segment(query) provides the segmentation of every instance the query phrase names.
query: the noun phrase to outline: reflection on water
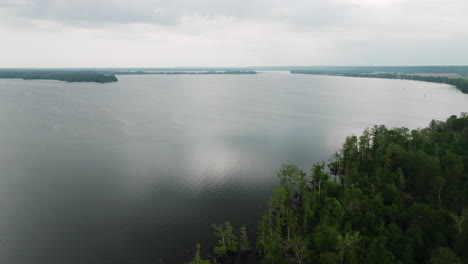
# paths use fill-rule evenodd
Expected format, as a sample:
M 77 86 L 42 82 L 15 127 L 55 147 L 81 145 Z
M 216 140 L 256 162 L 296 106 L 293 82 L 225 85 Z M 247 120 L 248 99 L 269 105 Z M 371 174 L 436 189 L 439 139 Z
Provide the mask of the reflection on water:
M 178 263 L 191 258 L 196 241 L 206 250 L 212 242 L 210 224 L 228 219 L 238 226 L 245 223 L 251 229 L 250 237 L 254 237 L 253 229 L 259 212 L 276 182 L 275 173 L 283 163 L 296 164 L 307 170 L 315 162 L 328 159 L 348 134 L 359 133 L 366 127 L 377 124 L 415 128 L 425 126 L 432 118 L 441 119 L 466 110 L 468 97 L 446 85 L 407 81 L 264 73 L 256 75 L 119 76 L 119 82 L 110 84 L 72 84 L 54 81 L 0 80 L 0 263 L 96 264 L 109 263 L 157 263 L 161 259 L 168 263 Z

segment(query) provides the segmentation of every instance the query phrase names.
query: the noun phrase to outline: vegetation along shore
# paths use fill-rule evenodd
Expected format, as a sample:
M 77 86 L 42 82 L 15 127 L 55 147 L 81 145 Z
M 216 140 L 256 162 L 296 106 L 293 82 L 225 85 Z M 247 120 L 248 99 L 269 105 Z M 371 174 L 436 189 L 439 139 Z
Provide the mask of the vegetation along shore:
M 0 78 L 20 79 L 27 80 L 55 80 L 69 82 L 88 82 L 103 83 L 118 82 L 116 75 L 144 75 L 153 74 L 160 75 L 158 74 L 171 75 L 194 74 L 208 75 L 219 74 L 233 75 L 246 74 L 256 74 L 256 71 L 231 70 L 227 71 L 131 71 L 123 70 L 125 71 L 117 70 L 88 70 L 84 71 L 78 70 L 14 70 L 5 69 L 0 71 Z
M 455 86 L 464 93 L 468 93 L 468 79 L 465 74 L 456 74 L 450 75 L 434 74 L 430 75 L 426 73 L 418 74 L 409 73 L 387 72 L 365 72 L 331 71 L 325 71 L 303 70 L 291 70 L 291 74 L 303 74 L 326 75 L 352 77 L 375 78 L 393 79 L 412 80 L 431 82 L 438 83 L 443 83 Z
M 249 243 L 244 225 L 238 231 L 228 222 L 212 225 L 218 242 L 213 251 L 217 257 L 204 260 L 200 253 L 199 246 L 192 263 L 238 263 L 239 256 L 255 254 L 259 263 L 365 263 L 372 264 L 401 263 L 428 263 L 432 264 L 449 263 L 457 264 L 468 263 L 468 220 L 468 117 L 451 116 L 445 122 L 433 120 L 426 128 L 414 130 L 376 126 L 366 130 L 359 136 L 348 136 L 340 149 L 328 162 L 315 164 L 308 173 L 292 165 L 284 165 L 278 173 L 279 185 L 274 191 L 256 227 L 257 238 L 256 243 Z

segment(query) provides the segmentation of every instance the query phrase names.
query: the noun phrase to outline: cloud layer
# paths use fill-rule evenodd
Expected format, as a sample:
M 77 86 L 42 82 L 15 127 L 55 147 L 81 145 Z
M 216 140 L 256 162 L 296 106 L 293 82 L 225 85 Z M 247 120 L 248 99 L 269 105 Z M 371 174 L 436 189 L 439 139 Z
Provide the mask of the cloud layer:
M 68 1 L 62 0 L 0 0 L 0 35 L 5 36 L 0 53 L 0 67 L 138 67 L 177 66 L 236 66 L 259 65 L 375 65 L 468 64 L 468 36 L 467 1 L 461 0 L 436 1 L 432 0 L 318 0 L 314 1 L 252 0 L 248 1 L 182 0 L 97 0 Z

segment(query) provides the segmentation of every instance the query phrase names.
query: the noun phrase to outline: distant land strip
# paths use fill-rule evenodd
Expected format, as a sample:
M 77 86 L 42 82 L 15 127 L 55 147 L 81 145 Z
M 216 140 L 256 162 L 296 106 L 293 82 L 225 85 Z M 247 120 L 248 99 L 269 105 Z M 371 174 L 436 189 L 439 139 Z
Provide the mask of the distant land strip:
M 244 74 L 257 74 L 257 71 L 231 70 L 229 71 L 119 71 L 112 71 L 112 73 L 119 75 L 206 75 L 227 74 L 231 74 L 235 75 Z
M 5 78 L 29 80 L 55 80 L 69 82 L 88 82 L 103 83 L 118 82 L 116 75 L 171 75 L 194 74 L 201 75 L 224 74 L 230 74 L 234 75 L 243 74 L 256 74 L 256 71 L 233 70 L 229 71 L 117 71 L 119 70 L 113 71 L 93 70 L 85 71 L 63 70 L 0 70 L 0 78 Z
M 431 75 L 426 73 L 426 74 L 417 75 L 417 74 L 394 73 L 382 72 L 361 72 L 339 71 L 325 71 L 303 70 L 291 70 L 290 72 L 293 74 L 300 74 L 323 75 L 351 77 L 374 78 L 392 79 L 413 80 L 429 82 L 449 84 L 454 86 L 464 93 L 468 95 L 468 80 L 464 74 L 455 74 L 452 76 L 441 76 L 441 74 L 437 74 Z
M 87 82 L 104 83 L 117 82 L 118 80 L 114 74 L 102 74 L 97 72 L 91 71 L 82 71 L 40 70 L 0 70 L 0 78 L 22 79 L 25 80 L 55 80 L 69 82 Z

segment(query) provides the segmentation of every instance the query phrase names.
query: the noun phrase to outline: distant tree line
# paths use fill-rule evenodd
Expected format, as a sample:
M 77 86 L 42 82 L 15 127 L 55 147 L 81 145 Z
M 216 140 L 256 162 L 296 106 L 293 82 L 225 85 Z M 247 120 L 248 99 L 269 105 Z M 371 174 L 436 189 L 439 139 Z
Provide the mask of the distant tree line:
M 384 126 L 377 126 L 366 130 L 359 136 L 350 136 L 346 138 L 341 150 L 332 156 L 328 163 L 317 163 L 308 173 L 292 165 L 284 165 L 278 173 L 280 184 L 275 190 L 258 222 L 256 246 L 250 246 L 244 231 L 240 230 L 240 240 L 229 222 L 219 225 L 213 225 L 214 233 L 219 240 L 213 251 L 219 258 L 213 259 L 213 263 L 231 263 L 229 257 L 238 254 L 240 248 L 245 252 L 255 252 L 260 263 L 311 263 L 332 264 L 355 263 L 376 264 L 399 263 L 457 264 L 468 263 L 468 118 L 452 116 L 444 122 L 433 120 L 427 128 L 415 130 L 400 128 L 389 129 Z M 203 262 L 198 250 L 193 263 L 211 263 L 208 259 Z
M 82 71 L 48 70 L 0 70 L 0 78 L 10 78 L 28 80 L 56 80 L 70 82 L 90 82 L 103 83 L 116 82 L 117 80 L 116 76 L 112 74 L 102 74 L 91 71 Z
M 463 78 L 453 78 L 442 76 L 426 76 L 416 75 L 397 73 L 386 73 L 364 72 L 349 72 L 341 71 L 343 72 L 329 71 L 324 71 L 294 70 L 290 73 L 302 74 L 329 75 L 351 77 L 375 78 L 392 79 L 414 80 L 421 81 L 450 84 L 454 86 L 461 90 L 464 93 L 468 93 L 468 80 Z
M 135 71 L 129 70 L 98 70 L 92 71 L 99 74 L 105 74 L 109 75 L 113 74 L 118 75 L 191 75 L 195 75 L 202 74 L 200 75 L 209 74 L 235 74 L 233 75 L 242 74 L 257 74 L 257 71 L 243 70 L 219 70 L 221 71 L 213 70 L 207 70 L 209 71 L 201 70 L 196 70 L 196 69 L 192 71 L 188 70 L 174 70 L 170 71 L 158 70 L 159 71 L 151 70 L 133 70 Z
M 290 66 L 287 70 L 314 71 L 341 72 L 370 73 L 386 72 L 397 73 L 409 74 L 424 73 L 449 73 L 464 74 L 468 74 L 468 66 Z
M 128 74 L 151 74 L 156 75 L 160 74 L 173 75 L 185 75 L 189 74 L 200 75 L 223 74 L 232 74 L 236 75 L 249 74 L 255 74 L 258 72 L 254 71 L 175 71 L 163 72 L 165 71 L 158 72 L 154 72 L 148 71 L 150 72 L 141 71 L 137 71 L 139 72 L 135 72 L 125 73 Z
M 116 75 L 144 75 L 153 74 L 160 75 L 158 74 L 171 75 L 180 75 L 193 74 L 202 75 L 223 74 L 230 75 L 256 74 L 256 71 L 233 70 L 225 71 L 172 71 L 162 72 L 140 71 L 128 71 L 106 70 L 89 70 L 85 71 L 69 70 L 0 70 L 0 78 L 10 78 L 28 80 L 56 80 L 70 82 L 94 82 L 101 83 L 118 82 Z

